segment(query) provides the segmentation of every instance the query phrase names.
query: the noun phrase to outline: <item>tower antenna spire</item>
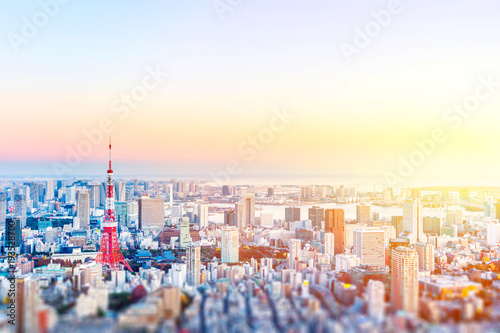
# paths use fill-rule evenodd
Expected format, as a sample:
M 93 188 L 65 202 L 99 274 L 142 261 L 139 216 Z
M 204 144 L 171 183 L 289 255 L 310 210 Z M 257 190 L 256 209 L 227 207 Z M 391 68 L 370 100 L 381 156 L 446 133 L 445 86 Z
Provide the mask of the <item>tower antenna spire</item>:
M 110 172 L 112 170 L 111 159 L 111 137 L 109 137 L 109 168 Z

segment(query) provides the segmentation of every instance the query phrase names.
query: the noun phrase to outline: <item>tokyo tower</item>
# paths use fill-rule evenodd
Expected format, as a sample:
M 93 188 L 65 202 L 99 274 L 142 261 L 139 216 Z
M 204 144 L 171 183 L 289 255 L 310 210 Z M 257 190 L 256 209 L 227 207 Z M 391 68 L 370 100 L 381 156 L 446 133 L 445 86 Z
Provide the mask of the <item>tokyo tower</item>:
M 109 148 L 109 168 L 107 172 L 106 202 L 105 207 L 105 216 L 103 224 L 103 231 L 100 248 L 95 260 L 96 262 L 100 263 L 104 266 L 109 266 L 110 271 L 116 271 L 120 270 L 120 263 L 122 263 L 128 270 L 133 271 L 125 259 L 119 247 L 117 233 L 117 222 L 115 222 L 114 194 L 113 173 L 111 163 L 111 139 L 110 137 Z

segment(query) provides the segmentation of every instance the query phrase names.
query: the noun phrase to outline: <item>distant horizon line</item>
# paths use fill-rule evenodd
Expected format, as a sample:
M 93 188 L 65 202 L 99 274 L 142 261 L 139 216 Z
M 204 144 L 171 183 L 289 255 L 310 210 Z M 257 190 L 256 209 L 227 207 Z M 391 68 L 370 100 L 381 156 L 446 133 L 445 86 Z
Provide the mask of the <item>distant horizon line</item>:
M 295 175 L 256 175 L 241 177 L 235 177 L 233 182 L 219 184 L 208 176 L 192 175 L 171 175 L 159 174 L 155 175 L 147 174 L 143 175 L 137 174 L 128 174 L 114 178 L 117 180 L 133 180 L 137 179 L 140 181 L 170 181 L 174 180 L 193 181 L 199 181 L 208 184 L 214 184 L 220 186 L 226 185 L 233 186 L 268 186 L 272 185 L 301 186 L 349 186 L 366 187 L 381 186 L 385 188 L 393 188 L 397 189 L 412 188 L 438 188 L 442 187 L 455 188 L 500 188 L 500 183 L 488 185 L 482 184 L 451 184 L 437 184 L 431 181 L 427 184 L 423 185 L 408 184 L 400 185 L 390 185 L 372 181 L 362 182 L 349 182 L 348 180 L 342 181 L 342 178 L 374 178 L 369 176 L 354 176 L 309 175 Z M 58 176 L 41 174 L 39 175 L 27 175 L 23 176 L 17 175 L 0 175 L 0 181 L 8 181 L 65 180 L 82 180 L 105 179 L 107 175 L 101 174 L 71 175 Z M 306 182 L 300 181 L 300 178 L 306 178 L 303 180 L 314 178 L 318 180 L 324 178 L 336 179 L 336 181 L 320 182 Z M 286 181 L 280 184 L 279 180 Z M 257 180 L 262 178 L 263 182 Z M 274 180 L 279 182 L 268 182 Z

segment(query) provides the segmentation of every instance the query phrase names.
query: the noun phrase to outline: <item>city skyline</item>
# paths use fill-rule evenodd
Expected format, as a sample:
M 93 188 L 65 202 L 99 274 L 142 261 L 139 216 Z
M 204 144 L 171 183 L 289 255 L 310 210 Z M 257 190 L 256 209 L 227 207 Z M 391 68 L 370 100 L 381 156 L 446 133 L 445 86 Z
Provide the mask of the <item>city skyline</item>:
M 2 103 L 0 159 L 0 333 L 125 332 L 371 332 L 498 332 L 500 325 L 500 157 L 499 151 L 500 91 L 499 1 L 370 0 L 359 2 L 344 0 L 169 0 L 140 2 L 129 0 L 37 0 L 0 3 L 0 95 Z

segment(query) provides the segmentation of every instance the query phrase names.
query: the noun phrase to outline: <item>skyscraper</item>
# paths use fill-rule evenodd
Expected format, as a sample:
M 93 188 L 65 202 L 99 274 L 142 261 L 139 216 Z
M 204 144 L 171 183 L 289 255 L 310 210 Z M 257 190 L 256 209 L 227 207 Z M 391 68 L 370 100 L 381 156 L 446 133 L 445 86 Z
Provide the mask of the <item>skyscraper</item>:
M 233 195 L 232 187 L 228 185 L 223 185 L 222 188 L 222 195 L 224 196 L 228 196 Z
M 391 225 L 393 225 L 396 229 L 396 235 L 400 235 L 403 230 L 403 216 L 392 216 L 391 219 Z
M 301 240 L 299 239 L 293 239 L 289 241 L 289 269 L 296 269 L 296 265 L 301 259 L 302 249 L 301 244 Z
M 308 219 L 312 221 L 313 228 L 314 227 L 322 228 L 321 227 L 321 222 L 325 222 L 325 209 L 317 206 L 313 206 L 313 207 L 308 209 Z
M 392 302 L 394 311 L 402 310 L 406 312 L 418 315 L 418 295 L 419 291 L 418 274 L 418 256 L 415 250 L 405 247 L 400 246 L 393 250 L 392 257 L 392 279 L 391 284 Z
M 410 247 L 410 244 L 409 239 L 399 238 L 394 238 L 389 240 L 389 271 L 391 274 L 392 270 L 392 255 L 395 249 L 400 246 L 409 247 Z
M 88 191 L 86 190 L 78 190 L 77 195 L 77 217 L 79 218 L 80 228 L 86 230 L 90 229 L 90 195 Z
M 235 226 L 237 227 L 236 221 L 236 217 L 235 210 L 225 210 L 224 213 L 224 225 L 227 226 Z
M 6 197 L 6 193 L 0 193 L 0 226 L 5 226 L 6 217 L 7 205 Z
M 122 230 L 122 228 L 127 227 L 128 217 L 128 203 L 126 202 L 122 202 L 116 201 L 115 204 L 116 221 L 118 224 L 119 229 Z
M 354 238 L 353 253 L 360 258 L 360 264 L 367 264 L 379 266 L 385 266 L 385 252 L 384 239 L 385 235 L 384 231 L 378 228 L 367 227 L 365 228 L 361 228 L 354 230 Z
M 232 226 L 225 226 L 222 228 L 221 245 L 221 263 L 235 263 L 239 262 L 239 233 L 237 228 Z
M 16 248 L 20 246 L 22 242 L 21 225 L 21 221 L 19 217 L 7 217 L 5 221 L 5 232 L 4 236 L 5 240 L 4 245 L 6 248 L 14 246 Z M 13 234 L 16 238 L 13 240 L 8 238 L 8 236 L 12 236 Z
M 52 180 L 47 180 L 46 182 L 45 197 L 45 201 L 48 201 L 53 199 L 54 197 L 54 181 Z
M 154 229 L 164 229 L 164 199 L 140 198 L 139 201 L 139 230 Z
M 138 179 L 134 179 L 134 196 L 137 196 L 139 191 Z
M 365 224 L 371 221 L 371 206 L 366 204 L 361 204 L 356 206 L 356 219 L 357 223 L 360 223 Z
M 125 182 L 123 181 L 116 181 L 115 184 L 115 200 L 118 201 L 123 202 L 127 200 L 126 195 L 126 191 Z
M 423 220 L 423 228 L 425 233 L 430 234 L 438 235 L 438 237 L 441 233 L 442 222 L 442 218 L 440 217 L 424 217 Z
M 368 303 L 368 312 L 369 316 L 376 320 L 378 322 L 382 322 L 384 318 L 385 312 L 385 288 L 383 282 L 376 280 L 369 280 L 367 287 L 366 292 Z
M 334 234 L 332 233 L 325 233 L 325 235 L 324 254 L 328 255 L 328 256 L 331 260 L 335 253 L 334 245 L 335 243 L 334 238 Z
M 415 249 L 417 253 L 418 257 L 418 267 L 420 270 L 433 272 L 432 271 L 434 270 L 435 254 L 434 247 L 432 244 L 424 243 L 415 243 Z
M 198 207 L 198 213 L 199 225 L 200 229 L 208 227 L 208 218 L 209 216 L 208 205 L 204 204 L 199 204 Z
M 101 194 L 100 189 L 100 185 L 98 184 L 89 184 L 88 186 L 90 198 L 90 206 L 92 209 L 97 208 L 101 206 L 101 200 L 100 196 Z
M 189 217 L 181 217 L 181 221 L 179 226 L 180 230 L 179 235 L 179 245 L 181 249 L 184 249 L 189 245 L 190 241 L 190 222 Z
M 38 317 L 38 310 L 41 303 L 39 296 L 39 290 L 37 287 L 37 282 L 35 277 L 29 276 L 23 276 L 18 278 L 16 282 L 17 286 L 15 295 L 17 308 L 16 315 L 16 332 L 20 333 L 29 332 L 38 332 L 39 326 Z
M 408 199 L 403 207 L 403 230 L 399 236 L 401 238 L 405 238 L 409 239 L 411 244 L 418 242 L 427 243 L 427 237 L 423 231 L 423 215 L 422 217 L 423 210 L 422 203 L 420 198 L 414 198 L 412 199 Z
M 15 215 L 20 217 L 21 228 L 25 228 L 26 226 L 27 212 L 27 208 L 26 195 L 17 194 L 14 196 L 15 206 Z
M 285 207 L 285 222 L 290 222 L 301 221 L 301 216 L 300 207 Z
M 189 285 L 194 286 L 198 286 L 200 283 L 200 278 L 201 274 L 200 269 L 200 246 L 188 246 L 186 250 L 187 260 L 187 281 Z
M 334 234 L 335 244 L 335 254 L 340 254 L 344 252 L 345 248 L 345 230 L 344 211 L 341 209 L 326 209 L 325 212 L 325 231 L 329 232 Z
M 69 204 L 73 203 L 73 205 L 76 201 L 76 187 L 74 186 L 67 186 L 65 189 L 65 203 Z
M 246 227 L 250 225 L 254 225 L 255 219 L 255 193 L 244 193 L 241 200 L 240 205 L 236 205 L 236 211 L 237 209 L 236 215 L 238 220 L 237 222 L 239 231 L 242 232 Z

